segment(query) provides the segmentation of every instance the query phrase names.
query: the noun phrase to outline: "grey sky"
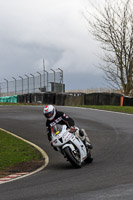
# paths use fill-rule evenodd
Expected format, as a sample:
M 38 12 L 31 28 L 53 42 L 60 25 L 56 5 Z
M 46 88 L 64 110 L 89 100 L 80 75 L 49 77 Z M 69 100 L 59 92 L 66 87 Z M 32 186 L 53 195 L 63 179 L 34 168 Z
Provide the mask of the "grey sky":
M 106 87 L 104 84 L 103 73 L 99 69 L 95 67 L 99 61 L 95 54 L 100 51 L 97 43 L 93 41 L 87 30 L 87 23 L 83 17 L 82 12 L 84 12 L 87 5 L 87 0 L 4 0 L 0 0 L 0 67 L 1 71 L 0 76 L 0 82 L 3 82 L 4 78 L 12 79 L 12 75 L 17 78 L 25 74 L 29 75 L 30 73 L 34 74 L 38 71 L 42 71 L 42 60 L 45 59 L 46 70 L 50 70 L 50 68 L 56 69 L 59 67 L 64 70 L 64 76 L 67 89 L 86 89 L 92 87 L 96 88 L 102 87 Z

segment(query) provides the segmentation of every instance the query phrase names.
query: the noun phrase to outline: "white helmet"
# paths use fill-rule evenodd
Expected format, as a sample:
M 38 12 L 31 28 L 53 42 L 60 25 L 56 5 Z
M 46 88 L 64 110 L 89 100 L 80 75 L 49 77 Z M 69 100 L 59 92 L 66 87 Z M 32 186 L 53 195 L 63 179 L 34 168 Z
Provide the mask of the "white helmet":
M 43 110 L 43 113 L 47 119 L 51 121 L 52 120 L 53 120 L 56 114 L 56 110 L 54 106 L 52 105 L 46 105 Z

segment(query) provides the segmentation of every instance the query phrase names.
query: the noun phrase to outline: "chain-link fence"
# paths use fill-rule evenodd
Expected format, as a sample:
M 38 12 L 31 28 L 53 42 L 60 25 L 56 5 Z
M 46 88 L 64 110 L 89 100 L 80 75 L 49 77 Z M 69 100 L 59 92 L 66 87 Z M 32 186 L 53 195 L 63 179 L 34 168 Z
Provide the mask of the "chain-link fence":
M 29 75 L 29 76 L 25 74 L 24 76 L 19 76 L 19 80 L 14 77 L 12 77 L 12 80 L 10 80 L 4 79 L 4 82 L 1 82 L 0 85 L 0 96 L 8 96 L 24 94 L 30 93 L 45 92 L 64 92 L 65 90 L 65 86 L 63 83 L 63 71 L 59 72 L 55 72 L 54 69 L 52 73 L 48 72 L 45 73 L 45 74 L 38 72 L 37 73 L 38 75 L 36 76 L 32 74 Z

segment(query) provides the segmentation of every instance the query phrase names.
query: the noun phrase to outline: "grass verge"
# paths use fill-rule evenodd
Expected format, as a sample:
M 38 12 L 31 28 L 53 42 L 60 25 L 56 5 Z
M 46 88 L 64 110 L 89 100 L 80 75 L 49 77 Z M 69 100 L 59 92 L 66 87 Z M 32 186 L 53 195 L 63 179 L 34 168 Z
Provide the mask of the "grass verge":
M 3 105 L 7 106 L 5 105 L 9 106 L 13 106 L 26 105 L 37 105 L 34 103 L 12 103 L 4 102 L 0 102 L 0 106 L 5 106 Z
M 120 107 L 122 106 L 117 106 L 103 105 L 104 106 L 100 105 L 83 105 L 78 107 L 90 108 L 104 110 L 110 111 L 121 112 L 126 113 L 133 114 L 133 107 L 131 106 L 126 106 Z
M 103 110 L 111 111 L 120 112 L 126 113 L 133 114 L 133 106 L 122 106 L 124 107 L 118 106 L 104 105 L 80 105 L 75 107 L 80 107 L 89 108 Z M 0 101 L 0 105 L 19 105 L 17 106 L 22 105 L 33 105 L 33 106 L 37 104 L 27 103 L 1 103 Z
M 7 133 L 5 132 L 7 131 L 0 130 L 0 172 L 19 163 L 32 161 L 41 160 L 43 159 L 42 156 L 39 151 L 34 148 L 34 147 L 23 141 Z

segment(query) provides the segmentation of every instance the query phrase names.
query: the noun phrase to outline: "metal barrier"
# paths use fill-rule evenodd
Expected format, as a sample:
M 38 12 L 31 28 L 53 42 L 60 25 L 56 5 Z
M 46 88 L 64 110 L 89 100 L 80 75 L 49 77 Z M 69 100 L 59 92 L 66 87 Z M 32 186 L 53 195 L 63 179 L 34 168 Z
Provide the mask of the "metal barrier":
M 119 106 L 120 104 L 120 99 L 121 95 L 120 94 L 112 93 L 92 93 L 90 94 L 86 94 L 85 103 L 85 105 L 114 105 Z
M 37 72 L 38 75 L 34 76 L 36 75 L 30 74 L 29 76 L 25 74 L 24 76 L 19 76 L 19 78 L 18 80 L 14 77 L 11 78 L 14 80 L 10 80 L 4 79 L 4 82 L 1 82 L 0 85 L 0 97 L 3 96 L 10 96 L 17 95 L 34 93 L 47 92 L 57 92 L 55 93 L 61 92 L 65 92 L 65 86 L 63 83 L 63 70 L 62 72 L 61 68 L 59 72 L 55 72 L 53 69 L 51 73 L 45 70 L 45 73 L 43 74 L 39 72 Z
M 121 104 L 121 97 L 123 97 L 123 106 L 133 106 L 133 98 L 125 96 L 121 96 L 120 94 L 112 93 L 94 93 L 90 94 L 80 93 L 74 94 L 67 93 L 63 93 L 44 92 L 40 93 L 31 93 L 27 94 L 17 95 L 10 96 L 0 97 L 0 102 L 20 103 L 27 103 L 46 104 L 50 104 L 66 106 L 70 106 L 87 105 L 109 105 L 120 106 Z

